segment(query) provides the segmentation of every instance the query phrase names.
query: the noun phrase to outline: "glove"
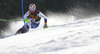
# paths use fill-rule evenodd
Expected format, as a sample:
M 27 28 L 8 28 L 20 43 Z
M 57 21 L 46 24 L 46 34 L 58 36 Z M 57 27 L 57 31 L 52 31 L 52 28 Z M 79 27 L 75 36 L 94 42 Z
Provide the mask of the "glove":
M 43 27 L 44 28 L 48 28 L 47 23 L 45 23 Z

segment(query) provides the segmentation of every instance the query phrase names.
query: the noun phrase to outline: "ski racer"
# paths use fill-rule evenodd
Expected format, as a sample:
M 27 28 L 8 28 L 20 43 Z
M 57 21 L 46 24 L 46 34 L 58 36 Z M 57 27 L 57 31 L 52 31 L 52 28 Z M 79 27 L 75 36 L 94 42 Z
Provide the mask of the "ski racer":
M 36 10 L 36 5 L 34 4 L 30 4 L 29 6 L 29 10 L 25 13 L 24 18 L 25 20 L 29 15 L 31 18 L 28 23 L 26 23 L 23 27 L 19 29 L 16 33 L 24 33 L 30 30 L 28 29 L 30 28 L 37 28 L 39 26 L 41 18 L 44 18 L 44 26 L 42 27 L 47 28 L 47 18 L 43 13 L 38 10 Z

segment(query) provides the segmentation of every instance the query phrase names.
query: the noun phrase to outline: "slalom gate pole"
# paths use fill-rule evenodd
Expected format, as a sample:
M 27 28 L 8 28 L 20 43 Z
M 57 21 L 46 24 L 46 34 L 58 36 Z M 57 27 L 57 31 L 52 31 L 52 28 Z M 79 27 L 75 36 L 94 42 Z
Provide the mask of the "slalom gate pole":
M 23 4 L 23 0 L 21 0 L 21 1 L 22 13 L 24 24 L 25 26 L 24 27 L 28 33 L 27 27 L 25 22 L 24 15 Z
M 7 21 L 12 21 L 12 20 L 0 19 L 0 21 L 4 21 L 2 22 Z
M 16 21 L 24 21 L 22 20 L 10 20 L 4 19 L 0 19 L 0 21 L 5 22 Z M 25 23 L 28 23 L 29 21 L 29 19 L 25 19 Z

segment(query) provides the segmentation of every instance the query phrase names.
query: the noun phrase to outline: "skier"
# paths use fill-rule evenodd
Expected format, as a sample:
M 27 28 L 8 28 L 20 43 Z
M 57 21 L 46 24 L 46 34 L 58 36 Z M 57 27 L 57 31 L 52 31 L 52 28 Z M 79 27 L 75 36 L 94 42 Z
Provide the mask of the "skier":
M 31 17 L 30 21 L 27 23 L 21 28 L 16 32 L 16 34 L 20 33 L 24 33 L 30 30 L 28 29 L 30 28 L 37 28 L 39 26 L 41 18 L 44 18 L 44 26 L 42 27 L 47 28 L 47 18 L 43 13 L 38 10 L 36 10 L 36 5 L 34 4 L 30 4 L 29 6 L 29 10 L 25 13 L 24 18 L 25 20 L 29 15 Z

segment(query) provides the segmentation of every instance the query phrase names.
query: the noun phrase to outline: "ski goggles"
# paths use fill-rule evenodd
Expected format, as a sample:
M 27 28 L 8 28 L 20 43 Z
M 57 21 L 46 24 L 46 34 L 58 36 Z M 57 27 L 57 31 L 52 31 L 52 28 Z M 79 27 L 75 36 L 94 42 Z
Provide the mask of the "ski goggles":
M 35 9 L 28 9 L 31 11 L 35 11 Z

